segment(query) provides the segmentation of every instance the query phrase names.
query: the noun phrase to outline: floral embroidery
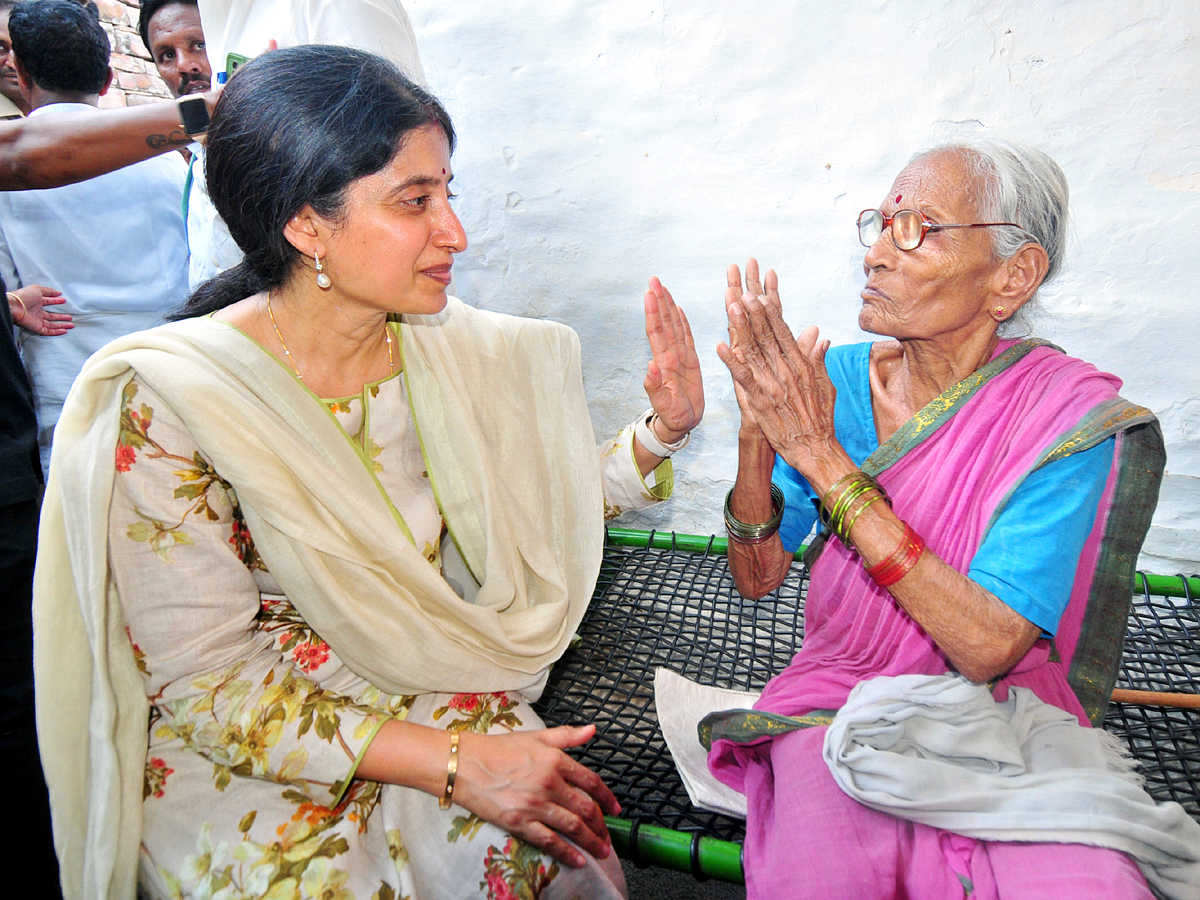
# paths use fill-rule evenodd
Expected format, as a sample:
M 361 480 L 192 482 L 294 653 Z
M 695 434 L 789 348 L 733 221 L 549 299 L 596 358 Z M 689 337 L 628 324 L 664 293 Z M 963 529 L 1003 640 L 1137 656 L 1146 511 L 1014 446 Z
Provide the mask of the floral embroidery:
M 155 757 L 150 757 L 146 760 L 143 793 L 143 800 L 151 797 L 160 798 L 164 796 L 164 790 L 168 776 L 174 773 L 174 769 L 167 766 L 163 759 Z
M 288 655 L 306 674 L 314 672 L 330 659 L 330 648 L 307 624 L 290 602 L 283 598 L 272 598 L 264 596 L 261 601 L 260 610 L 257 617 L 261 630 L 275 634 L 281 652 Z
M 134 655 L 135 663 L 140 673 L 147 677 L 150 674 L 145 663 L 145 654 L 133 639 L 129 627 L 126 625 L 125 630 L 126 635 L 130 642 Z
M 509 837 L 502 850 L 490 845 L 485 860 L 485 880 L 479 883 L 480 889 L 486 888 L 488 900 L 537 900 L 558 874 L 558 865 L 553 861 L 547 870 L 544 858 L 536 848 L 518 839 Z
M 456 731 L 470 731 L 481 734 L 487 734 L 495 724 L 511 732 L 523 724 L 513 711 L 518 704 L 505 693 L 460 693 L 453 696 L 446 706 L 441 707 L 432 714 L 433 720 L 439 720 L 451 710 L 463 715 L 447 725 L 447 730 Z
M 115 464 L 117 471 L 124 472 L 128 472 L 130 468 L 136 461 L 136 452 L 133 446 L 118 444 L 116 451 L 116 459 Z
M 176 521 L 168 522 L 146 515 L 135 507 L 133 512 L 141 521 L 130 523 L 126 536 L 137 542 L 148 543 L 163 562 L 172 563 L 172 551 L 176 546 L 194 544 L 182 527 L 189 517 L 203 514 L 209 522 L 219 521 L 220 515 L 212 506 L 213 502 L 228 506 L 231 510 L 233 533 L 229 541 L 241 561 L 250 569 L 266 569 L 255 550 L 234 489 L 220 477 L 204 457 L 196 450 L 190 458 L 170 453 L 149 434 L 153 420 L 153 409 L 145 404 L 133 410 L 133 402 L 138 390 L 137 384 L 131 381 L 124 389 L 116 456 L 117 471 L 128 472 L 137 459 L 136 450 L 142 450 L 146 459 L 166 459 L 183 465 L 173 473 L 183 482 L 174 492 L 174 498 L 193 501 Z

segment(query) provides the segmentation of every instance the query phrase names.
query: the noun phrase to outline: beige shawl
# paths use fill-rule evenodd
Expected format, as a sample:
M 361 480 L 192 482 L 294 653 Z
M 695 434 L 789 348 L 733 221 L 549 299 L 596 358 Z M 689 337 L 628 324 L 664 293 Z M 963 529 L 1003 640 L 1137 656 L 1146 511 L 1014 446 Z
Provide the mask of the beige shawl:
M 73 387 L 58 424 L 42 517 L 34 596 L 37 718 L 66 900 L 135 897 L 148 707 L 108 568 L 108 519 L 122 390 L 136 372 L 185 422 L 204 453 L 235 490 L 260 554 L 294 605 L 351 669 L 387 692 L 519 690 L 535 696 L 575 630 L 593 591 L 603 544 L 602 501 L 596 447 L 583 393 L 578 338 L 565 326 L 477 311 L 453 299 L 439 316 L 405 317 L 399 333 L 412 405 L 434 487 L 456 546 L 481 585 L 473 604 L 460 599 L 414 547 L 406 527 L 353 444 L 321 403 L 251 340 L 227 324 L 205 319 L 176 323 L 116 340 L 91 358 Z

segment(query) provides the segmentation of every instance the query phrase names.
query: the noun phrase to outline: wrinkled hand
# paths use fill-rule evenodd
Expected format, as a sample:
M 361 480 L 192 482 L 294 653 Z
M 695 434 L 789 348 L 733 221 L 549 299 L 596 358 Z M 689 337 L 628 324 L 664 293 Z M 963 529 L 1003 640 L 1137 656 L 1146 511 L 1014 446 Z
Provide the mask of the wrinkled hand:
M 772 270 L 768 270 L 765 285 L 759 280 L 759 267 L 756 258 L 749 258 L 746 265 L 746 283 L 743 289 L 741 274 L 736 264 L 730 264 L 727 270 L 727 288 L 725 294 L 725 305 L 728 318 L 730 306 L 742 300 L 744 296 L 756 297 L 765 293 L 776 303 L 780 303 L 777 274 Z M 735 379 L 734 383 L 735 395 L 742 417 L 741 427 L 743 434 L 762 434 L 746 401 L 744 391 Z M 729 345 L 736 353 L 739 349 L 738 336 L 731 325 L 729 329 Z
M 646 332 L 652 355 L 644 382 L 644 388 L 658 417 L 657 428 L 659 439 L 668 444 L 675 443 L 699 424 L 703 416 L 705 404 L 701 371 L 689 323 L 685 314 L 675 303 L 670 294 L 656 277 L 651 277 L 645 296 Z
M 9 299 L 11 313 L 14 324 L 29 332 L 44 336 L 61 336 L 74 327 L 71 314 L 52 312 L 45 308 L 67 302 L 59 290 L 39 285 L 31 285 L 10 293 L 21 299 L 19 304 Z
M 729 268 L 726 297 L 730 343 L 718 345 L 717 352 L 732 374 L 743 415 L 743 428 L 758 427 L 774 449 L 792 466 L 805 475 L 808 460 L 826 458 L 836 444 L 833 421 L 836 391 L 823 365 L 829 342 L 820 340 L 816 326 L 808 326 L 796 339 L 783 319 L 776 272 L 768 270 L 762 287 L 758 282 L 758 265 L 752 258 L 747 265 L 747 283 L 744 291 L 735 265 Z
M 594 725 L 581 727 L 563 726 L 544 730 L 503 735 L 480 735 L 462 732 L 454 802 L 545 851 L 564 864 L 577 868 L 585 865 L 585 858 L 561 836 L 565 835 L 594 857 L 605 858 L 611 851 L 611 842 L 602 816 L 617 814 L 621 808 L 610 790 L 594 772 L 564 754 L 563 749 L 584 744 L 596 734 Z

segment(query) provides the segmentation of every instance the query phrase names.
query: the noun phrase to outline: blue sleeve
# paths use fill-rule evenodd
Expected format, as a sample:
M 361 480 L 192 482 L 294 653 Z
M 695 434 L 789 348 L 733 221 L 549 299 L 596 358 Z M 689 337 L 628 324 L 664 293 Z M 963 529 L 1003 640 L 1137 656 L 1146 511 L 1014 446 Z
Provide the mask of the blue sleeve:
M 836 437 L 855 464 L 859 465 L 879 447 L 872 410 L 869 379 L 869 358 L 872 342 L 858 344 L 831 347 L 826 356 L 826 367 L 836 390 L 834 417 Z M 781 458 L 777 456 L 771 480 L 784 492 L 785 507 L 779 533 L 785 550 L 793 554 L 810 533 L 817 519 L 817 497 L 805 479 Z
M 1109 438 L 1092 448 L 1055 461 L 1033 472 L 1018 486 L 988 532 L 968 571 L 970 577 L 1048 635 L 1053 635 L 1068 602 L 1080 554 L 1093 527 L 1114 456 L 1116 438 Z

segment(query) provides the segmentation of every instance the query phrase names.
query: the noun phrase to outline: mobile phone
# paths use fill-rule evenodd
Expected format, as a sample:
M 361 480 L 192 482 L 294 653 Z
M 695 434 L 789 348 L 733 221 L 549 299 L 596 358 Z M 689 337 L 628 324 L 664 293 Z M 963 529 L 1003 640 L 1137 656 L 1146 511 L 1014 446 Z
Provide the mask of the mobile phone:
M 231 52 L 227 54 L 225 72 L 226 82 L 241 65 L 249 61 L 250 57 Z

